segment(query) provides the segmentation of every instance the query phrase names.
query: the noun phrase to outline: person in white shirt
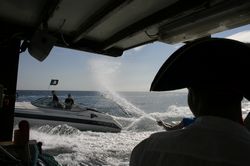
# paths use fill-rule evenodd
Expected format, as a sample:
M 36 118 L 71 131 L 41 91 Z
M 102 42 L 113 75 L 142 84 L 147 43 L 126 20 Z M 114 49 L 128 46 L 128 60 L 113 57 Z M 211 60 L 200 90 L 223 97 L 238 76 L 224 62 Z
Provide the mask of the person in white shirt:
M 179 49 L 173 54 L 168 59 L 163 65 L 152 82 L 151 91 L 167 91 L 185 88 L 188 88 L 188 104 L 192 112 L 197 115 L 195 121 L 191 124 L 183 129 L 155 133 L 138 144 L 133 150 L 130 157 L 130 166 L 204 166 L 245 166 L 250 165 L 250 133 L 243 124 L 241 108 L 241 102 L 244 97 L 250 101 L 250 80 L 246 78 L 250 64 L 250 48 L 243 43 L 229 39 L 209 38 L 211 39 L 198 40 L 187 44 Z

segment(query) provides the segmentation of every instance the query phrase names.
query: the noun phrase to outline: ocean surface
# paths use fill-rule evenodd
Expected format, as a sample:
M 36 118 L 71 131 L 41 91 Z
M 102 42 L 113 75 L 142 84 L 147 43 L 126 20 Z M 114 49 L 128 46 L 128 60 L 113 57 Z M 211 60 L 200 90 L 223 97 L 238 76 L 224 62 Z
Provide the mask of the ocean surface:
M 163 128 L 157 125 L 156 120 L 163 120 L 166 122 L 174 124 L 179 122 L 184 117 L 193 117 L 193 116 L 187 105 L 187 92 L 181 92 L 112 92 L 79 91 L 56 91 L 57 95 L 63 102 L 69 92 L 72 96 L 77 104 L 97 109 L 114 117 L 119 122 L 120 122 L 123 128 L 120 133 L 109 133 L 86 131 L 81 131 L 66 124 L 53 127 L 45 124 L 37 128 L 31 128 L 30 137 L 43 143 L 43 150 L 48 153 L 53 155 L 58 162 L 64 166 L 129 166 L 129 160 L 132 149 L 141 141 L 155 132 L 164 131 Z M 42 97 L 51 95 L 50 91 L 17 91 L 18 93 L 16 104 L 28 105 L 29 102 Z M 243 113 L 244 118 L 250 110 L 250 103 L 244 100 L 242 103 Z

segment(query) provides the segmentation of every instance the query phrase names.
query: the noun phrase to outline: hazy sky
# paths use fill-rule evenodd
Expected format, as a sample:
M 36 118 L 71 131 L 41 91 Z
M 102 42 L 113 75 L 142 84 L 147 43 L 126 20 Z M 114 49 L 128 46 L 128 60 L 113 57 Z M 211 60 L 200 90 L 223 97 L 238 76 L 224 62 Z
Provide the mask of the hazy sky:
M 102 90 L 111 89 L 117 91 L 149 91 L 149 89 L 154 77 L 161 66 L 165 61 L 180 45 L 169 45 L 164 43 L 157 42 L 149 44 L 126 51 L 121 57 L 111 57 L 68 49 L 54 47 L 47 58 L 42 63 L 35 59 L 27 52 L 20 54 L 17 87 L 18 90 L 46 90 L 50 89 L 61 90 Z M 235 29 L 212 35 L 218 37 L 226 37 L 246 42 L 250 42 L 250 25 L 248 25 Z M 52 79 L 58 79 L 60 83 L 56 86 L 49 86 L 50 80 Z

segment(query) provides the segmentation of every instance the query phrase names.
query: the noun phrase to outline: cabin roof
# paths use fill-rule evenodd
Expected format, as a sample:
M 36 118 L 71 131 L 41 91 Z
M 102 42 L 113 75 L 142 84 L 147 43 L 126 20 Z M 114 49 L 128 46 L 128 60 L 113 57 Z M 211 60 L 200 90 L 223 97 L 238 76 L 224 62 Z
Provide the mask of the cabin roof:
M 157 41 L 172 44 L 193 40 L 198 38 L 205 37 L 218 32 L 248 24 L 250 23 L 250 0 L 201 0 L 197 1 L 183 0 L 21 0 L 0 0 L 0 34 L 2 38 L 9 37 L 17 37 L 24 41 L 26 41 L 30 44 L 37 33 L 42 34 L 42 37 L 46 36 L 50 43 L 55 46 L 79 50 L 112 56 L 116 57 L 121 56 L 123 52 L 131 48 Z

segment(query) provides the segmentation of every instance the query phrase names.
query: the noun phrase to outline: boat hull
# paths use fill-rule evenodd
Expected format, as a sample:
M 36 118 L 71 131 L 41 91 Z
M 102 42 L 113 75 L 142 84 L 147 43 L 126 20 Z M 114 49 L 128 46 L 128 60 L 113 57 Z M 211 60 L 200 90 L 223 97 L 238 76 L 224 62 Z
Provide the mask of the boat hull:
M 84 123 L 80 123 L 70 122 L 54 120 L 42 119 L 41 118 L 37 119 L 24 117 L 19 117 L 15 116 L 14 123 L 15 125 L 19 123 L 22 120 L 27 120 L 30 124 L 31 127 L 39 127 L 44 125 L 48 125 L 54 127 L 54 126 L 63 125 L 67 124 L 68 125 L 78 129 L 82 131 L 87 131 L 104 132 L 120 132 L 121 130 L 119 127 L 115 128 L 114 127 L 110 127 L 99 125 L 90 124 Z
M 82 131 L 86 131 L 107 132 L 120 132 L 122 128 L 120 124 L 112 117 L 103 113 L 97 111 L 93 109 L 78 109 L 68 110 L 44 108 L 37 107 L 31 104 L 27 106 L 26 102 L 25 107 L 21 105 L 16 106 L 15 111 L 15 124 L 17 124 L 22 120 L 27 120 L 30 124 L 31 127 L 37 127 L 41 126 L 46 125 L 54 126 L 67 124 L 68 125 L 76 128 Z

